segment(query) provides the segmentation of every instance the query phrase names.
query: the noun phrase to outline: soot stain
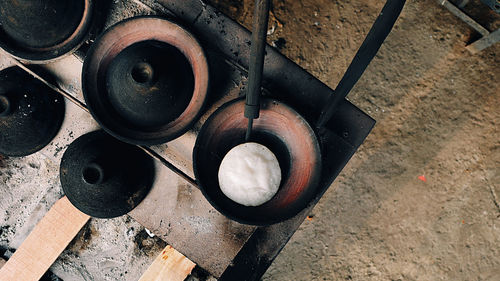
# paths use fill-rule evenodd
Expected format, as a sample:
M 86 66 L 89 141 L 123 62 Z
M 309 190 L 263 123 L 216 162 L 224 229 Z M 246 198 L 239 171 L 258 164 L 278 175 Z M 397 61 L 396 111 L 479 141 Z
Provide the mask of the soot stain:
M 134 237 L 135 251 L 140 254 L 140 253 L 145 254 L 149 256 L 155 256 L 163 249 L 167 246 L 167 243 L 156 236 L 150 237 L 143 227 Z
M 69 249 L 76 254 L 79 252 L 87 249 L 91 242 L 91 240 L 99 235 L 99 233 L 95 227 L 91 224 L 91 220 L 85 224 L 85 225 L 80 231 L 67 248 Z

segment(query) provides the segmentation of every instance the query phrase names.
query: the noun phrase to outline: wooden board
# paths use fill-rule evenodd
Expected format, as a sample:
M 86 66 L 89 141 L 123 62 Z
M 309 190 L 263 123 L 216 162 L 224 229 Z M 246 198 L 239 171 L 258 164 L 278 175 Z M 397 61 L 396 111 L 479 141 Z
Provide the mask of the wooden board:
M 0 270 L 3 266 L 4 264 L 5 266 L 6 261 L 2 258 L 0 256 Z
M 181 281 L 185 280 L 195 266 L 195 264 L 183 255 L 177 251 L 172 247 L 169 244 L 162 252 L 154 261 L 147 270 L 138 281 Z
M 57 258 L 85 224 L 89 220 L 89 216 L 84 214 L 74 207 L 65 196 L 55 203 L 52 207 L 36 226 L 26 239 L 7 262 L 0 270 L 0 281 L 11 281 L 15 280 L 30 281 L 34 281 L 39 280 Z

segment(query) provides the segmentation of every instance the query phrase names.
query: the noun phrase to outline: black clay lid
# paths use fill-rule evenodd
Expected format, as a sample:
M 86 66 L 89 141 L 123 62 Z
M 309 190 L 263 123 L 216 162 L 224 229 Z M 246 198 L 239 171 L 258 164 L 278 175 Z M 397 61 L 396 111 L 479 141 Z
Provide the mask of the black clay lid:
M 138 147 L 124 143 L 112 137 L 103 131 L 96 131 L 84 135 L 75 140 L 67 149 L 63 156 L 60 167 L 60 178 L 63 190 L 72 204 L 81 211 L 93 217 L 102 218 L 111 218 L 123 215 L 135 208 L 148 194 L 154 181 L 155 173 L 154 161 Z
M 25 156 L 33 153 L 43 148 L 55 137 L 59 130 L 64 119 L 65 109 L 65 105 L 63 97 L 25 72 L 21 69 L 17 67 L 12 67 L 0 71 L 0 154 L 11 156 Z

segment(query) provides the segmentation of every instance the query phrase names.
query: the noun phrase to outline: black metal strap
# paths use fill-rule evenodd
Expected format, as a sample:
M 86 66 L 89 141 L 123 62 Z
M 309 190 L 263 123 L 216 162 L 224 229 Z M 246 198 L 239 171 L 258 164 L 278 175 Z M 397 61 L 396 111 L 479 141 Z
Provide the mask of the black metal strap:
M 345 98 L 362 75 L 378 51 L 385 39 L 389 34 L 403 7 L 406 1 L 404 0 L 388 0 L 379 15 L 359 49 L 341 80 L 335 89 L 334 94 L 330 97 L 319 118 L 316 125 L 319 128 L 323 127 L 330 119 L 333 115 L 339 102 L 345 99 Z

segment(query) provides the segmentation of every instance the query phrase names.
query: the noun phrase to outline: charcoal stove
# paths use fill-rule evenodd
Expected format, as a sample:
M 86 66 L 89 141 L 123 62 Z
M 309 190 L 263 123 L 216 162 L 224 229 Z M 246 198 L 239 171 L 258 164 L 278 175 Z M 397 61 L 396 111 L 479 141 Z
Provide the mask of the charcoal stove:
M 132 15 L 156 15 L 176 20 L 193 33 L 205 51 L 210 71 L 211 89 L 219 90 L 210 92 L 206 106 L 199 121 L 194 124 L 192 129 L 170 143 L 141 148 L 155 159 L 156 178 L 150 193 L 129 215 L 220 280 L 258 280 L 269 266 L 370 132 L 375 123 L 373 119 L 343 97 L 339 100 L 334 100 L 336 108 L 322 125 L 323 129 L 319 139 L 322 149 L 321 160 L 323 165 L 317 191 L 312 202 L 297 215 L 286 221 L 268 226 L 258 227 L 241 224 L 230 220 L 215 210 L 205 199 L 195 184 L 191 156 L 196 138 L 202 125 L 217 108 L 227 101 L 237 98 L 245 87 L 249 55 L 250 32 L 209 5 L 197 0 L 157 1 L 147 0 L 135 1 L 123 1 L 141 8 L 131 13 L 122 13 L 127 6 L 122 3 L 112 3 L 105 26 L 108 27 Z M 297 110 L 309 123 L 314 124 L 320 120 L 322 105 L 329 103 L 334 91 L 268 45 L 266 52 L 264 78 L 264 96 L 284 102 Z M 82 134 L 95 130 L 98 126 L 87 113 L 80 86 L 80 79 L 82 62 L 89 45 L 85 45 L 73 55 L 43 67 L 57 79 L 59 91 L 67 97 L 68 108 L 65 121 L 59 134 L 50 145 L 39 154 L 57 163 L 62 155 L 51 153 L 58 148 L 65 147 Z M 26 71 L 42 78 L 18 61 L 11 61 Z M 187 190 L 191 196 L 179 197 L 181 190 Z M 166 200 L 173 197 L 178 200 Z

